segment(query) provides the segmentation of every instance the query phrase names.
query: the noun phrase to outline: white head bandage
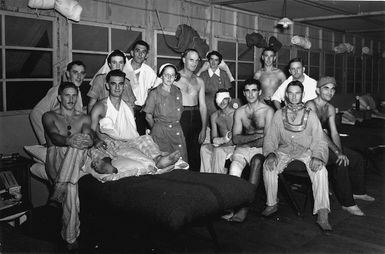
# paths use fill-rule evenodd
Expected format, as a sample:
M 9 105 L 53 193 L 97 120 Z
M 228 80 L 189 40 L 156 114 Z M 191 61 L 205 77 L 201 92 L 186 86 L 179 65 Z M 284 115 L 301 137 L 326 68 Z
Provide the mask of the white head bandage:
M 223 99 L 227 98 L 231 99 L 230 94 L 229 92 L 218 92 L 216 95 L 216 101 L 217 105 L 220 105 L 223 100 Z

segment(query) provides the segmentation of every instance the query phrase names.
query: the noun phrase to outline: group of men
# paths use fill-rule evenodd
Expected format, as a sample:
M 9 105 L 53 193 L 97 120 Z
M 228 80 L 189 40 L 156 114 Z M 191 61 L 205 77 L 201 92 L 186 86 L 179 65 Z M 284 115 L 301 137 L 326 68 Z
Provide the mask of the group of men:
M 337 83 L 333 77 L 322 77 L 318 82 L 305 74 L 305 70 L 302 60 L 298 58 L 291 59 L 288 65 L 291 76 L 287 79 L 282 71 L 274 67 L 276 52 L 271 48 L 265 48 L 260 56 L 265 66 L 255 73 L 254 78 L 246 81 L 242 92 L 248 103 L 235 110 L 230 110 L 229 102 L 230 98 L 226 91 L 218 90 L 216 97 L 219 110 L 211 115 L 212 144 L 202 145 L 202 163 L 201 172 L 227 173 L 240 177 L 247 163 L 250 167 L 249 182 L 257 185 L 262 174 L 267 197 L 267 206 L 261 215 L 268 216 L 278 211 L 277 191 L 278 187 L 278 176 L 292 160 L 302 161 L 305 165 L 313 186 L 314 204 L 313 213 L 318 215 L 317 223 L 325 232 L 332 229 L 328 221 L 328 213 L 330 212 L 328 171 L 337 198 L 341 204 L 343 209 L 354 215 L 360 216 L 365 215 L 356 204 L 354 199 L 361 199 L 372 202 L 374 198 L 366 194 L 364 166 L 362 156 L 348 148 L 342 147 L 336 126 L 335 117 L 335 109 L 330 103 L 335 91 Z M 247 208 L 243 208 L 225 218 L 235 221 L 243 221 L 247 214 Z M 231 163 L 228 171 L 224 168 L 225 160 L 231 158 Z
M 201 58 L 196 50 L 188 49 L 182 55 L 183 68 L 179 72 L 181 79 L 175 83 L 182 93 L 183 111 L 180 121 L 185 136 L 190 169 L 224 173 L 225 159 L 232 158 L 228 174 L 240 177 L 246 165 L 250 165 L 249 181 L 258 186 L 263 164 L 263 178 L 267 195 L 267 207 L 262 213 L 267 216 L 277 211 L 277 196 L 278 176 L 292 159 L 304 161 L 313 185 L 314 202 L 314 214 L 318 214 L 317 222 L 323 230 L 332 230 L 327 218 L 330 211 L 327 171 L 325 167 L 328 161 L 339 168 L 333 171 L 333 178 L 336 185 L 335 189 L 344 209 L 356 215 L 364 215 L 352 198 L 374 199 L 366 194 L 362 158 L 342 147 L 335 124 L 335 109 L 329 102 L 335 91 L 336 81 L 330 77 L 322 78 L 317 82 L 306 75 L 300 58 L 292 59 L 289 64 L 290 77 L 286 79 L 285 74 L 274 66 L 276 51 L 267 47 L 262 53 L 264 67 L 255 74 L 254 78 L 246 81 L 242 92 L 248 103 L 236 109 L 230 107 L 230 94 L 227 89 L 231 87 L 232 76 L 227 66 L 218 71 L 222 56 L 216 51 L 207 56 L 210 64 L 209 70 L 200 77 L 194 74 Z M 149 90 L 156 85 L 156 73 L 145 63 L 150 47 L 145 41 L 136 41 L 131 52 L 132 59 L 128 60 L 123 52 L 116 50 L 109 54 L 104 65 L 92 79 L 88 95 L 90 99 L 87 110 L 83 107 L 79 88 L 85 77 L 86 69 L 82 61 L 68 63 L 66 75 L 68 81 L 50 89 L 45 97 L 36 105 L 31 114 L 31 121 L 40 143 L 48 145 L 47 162 L 47 175 L 55 187 L 53 194 L 62 204 L 74 207 L 78 206 L 75 185 L 80 173 L 66 172 L 69 165 L 77 169 L 85 161 L 86 151 L 90 151 L 92 168 L 101 173 L 117 173 L 119 163 L 113 158 L 123 146 L 135 148 L 153 160 L 157 168 L 165 168 L 176 163 L 180 156 L 179 152 L 167 153 L 161 152 L 150 136 L 145 135 L 147 126 L 143 109 Z M 68 221 L 63 228 L 62 236 L 69 243 L 74 243 L 79 233 L 79 221 L 71 221 L 72 216 L 66 216 Z M 230 216 L 231 220 L 241 222 L 246 218 L 248 208 L 242 208 Z M 206 106 L 208 95 L 205 86 L 212 83 L 217 85 L 217 90 L 210 95 L 210 115 Z M 212 145 L 201 145 L 206 140 L 206 130 L 209 125 Z M 351 167 L 357 173 L 353 184 L 350 180 L 351 175 Z M 330 131 L 329 136 L 321 129 L 328 124 Z M 329 156 L 328 145 L 332 152 L 335 156 Z M 212 99 L 218 107 L 213 107 Z

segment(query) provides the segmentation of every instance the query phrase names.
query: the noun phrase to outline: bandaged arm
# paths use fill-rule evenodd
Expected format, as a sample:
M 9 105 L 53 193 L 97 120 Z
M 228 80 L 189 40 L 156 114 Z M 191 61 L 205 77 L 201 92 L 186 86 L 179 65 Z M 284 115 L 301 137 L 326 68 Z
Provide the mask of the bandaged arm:
M 223 144 L 225 144 L 231 141 L 230 134 L 231 136 L 231 132 L 229 130 L 229 133 L 228 131 L 224 137 L 217 137 L 213 138 L 213 145 L 215 146 L 219 146 Z

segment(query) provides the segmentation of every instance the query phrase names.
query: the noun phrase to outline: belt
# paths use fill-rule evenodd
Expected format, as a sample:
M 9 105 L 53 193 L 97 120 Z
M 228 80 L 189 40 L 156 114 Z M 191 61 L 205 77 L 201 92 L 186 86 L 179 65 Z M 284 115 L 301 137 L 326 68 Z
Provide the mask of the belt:
M 199 110 L 199 106 L 197 105 L 193 106 L 183 106 L 184 110 L 186 111 Z
M 133 110 L 136 112 L 138 112 L 142 110 L 143 106 L 134 105 Z
M 166 127 L 170 128 L 179 127 L 181 126 L 179 121 L 171 122 L 172 123 L 168 122 L 170 123 L 160 121 L 156 121 L 155 123 L 160 125 Z

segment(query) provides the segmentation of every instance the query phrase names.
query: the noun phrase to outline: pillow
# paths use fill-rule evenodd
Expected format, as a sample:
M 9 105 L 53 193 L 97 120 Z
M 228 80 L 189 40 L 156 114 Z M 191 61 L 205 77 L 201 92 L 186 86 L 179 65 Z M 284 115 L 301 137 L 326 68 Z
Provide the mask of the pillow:
M 40 145 L 32 145 L 30 146 L 24 146 L 24 148 L 32 157 L 36 162 L 39 162 L 45 164 L 46 160 L 47 147 Z
M 45 165 L 42 163 L 36 162 L 38 163 L 34 163 L 31 167 L 30 170 L 33 175 L 35 175 L 35 176 L 48 181 L 48 178 L 45 169 Z

